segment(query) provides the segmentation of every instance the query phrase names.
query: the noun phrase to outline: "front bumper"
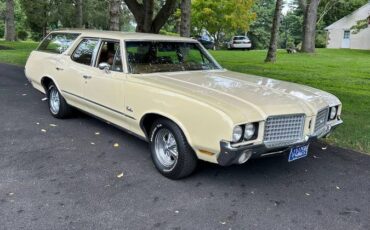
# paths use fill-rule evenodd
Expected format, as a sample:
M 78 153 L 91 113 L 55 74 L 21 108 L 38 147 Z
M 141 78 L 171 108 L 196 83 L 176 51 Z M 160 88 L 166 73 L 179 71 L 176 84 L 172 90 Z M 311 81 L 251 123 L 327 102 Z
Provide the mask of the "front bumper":
M 217 158 L 218 164 L 222 166 L 228 166 L 234 164 L 239 164 L 238 160 L 244 152 L 252 157 L 249 158 L 256 158 L 265 156 L 269 155 L 280 154 L 284 153 L 290 150 L 291 148 L 306 145 L 322 137 L 326 137 L 339 125 L 343 123 L 340 119 L 333 124 L 328 124 L 320 135 L 314 136 L 307 136 L 305 140 L 300 141 L 287 145 L 274 148 L 268 147 L 263 143 L 262 144 L 254 145 L 253 144 L 235 147 L 232 146 L 230 142 L 224 141 L 220 141 L 220 146 L 221 150 Z

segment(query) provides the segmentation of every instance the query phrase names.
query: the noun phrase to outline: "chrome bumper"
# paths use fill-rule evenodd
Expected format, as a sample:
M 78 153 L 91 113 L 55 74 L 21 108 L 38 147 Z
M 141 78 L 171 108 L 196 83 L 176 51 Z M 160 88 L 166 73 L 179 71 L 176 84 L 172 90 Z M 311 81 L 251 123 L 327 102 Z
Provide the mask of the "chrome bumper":
M 330 135 L 333 130 L 339 125 L 343 123 L 343 120 L 338 120 L 326 125 L 324 130 L 319 135 L 315 136 L 311 136 L 305 139 L 285 146 L 273 148 L 268 147 L 264 144 L 254 145 L 253 144 L 236 147 L 233 147 L 230 142 L 224 141 L 220 141 L 220 148 L 221 150 L 217 158 L 218 164 L 222 166 L 228 166 L 234 164 L 239 164 L 238 161 L 242 154 L 246 154 L 252 156 L 249 158 L 256 158 L 265 156 L 269 155 L 280 154 L 284 153 L 290 150 L 291 148 L 308 144 L 320 138 L 324 138 Z

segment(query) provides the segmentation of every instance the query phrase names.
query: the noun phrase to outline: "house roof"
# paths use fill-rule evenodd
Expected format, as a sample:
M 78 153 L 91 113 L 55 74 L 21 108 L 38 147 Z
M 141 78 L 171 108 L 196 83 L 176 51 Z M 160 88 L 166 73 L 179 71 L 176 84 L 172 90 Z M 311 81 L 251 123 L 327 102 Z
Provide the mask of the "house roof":
M 370 2 L 368 3 L 356 10 L 350 14 L 342 18 L 325 28 L 325 30 L 338 29 L 349 29 L 354 25 L 355 25 L 358 20 L 362 20 L 365 19 L 370 16 Z

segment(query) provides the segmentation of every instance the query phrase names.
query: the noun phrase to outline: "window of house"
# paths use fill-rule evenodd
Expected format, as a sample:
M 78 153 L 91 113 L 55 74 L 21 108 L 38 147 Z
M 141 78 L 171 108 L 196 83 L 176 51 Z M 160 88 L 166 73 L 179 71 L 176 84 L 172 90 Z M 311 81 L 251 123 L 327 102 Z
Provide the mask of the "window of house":
M 346 39 L 349 39 L 350 37 L 350 31 L 344 31 L 344 37 L 342 38 Z
M 94 51 L 98 43 L 98 40 L 96 39 L 83 39 L 75 50 L 71 57 L 73 61 L 77 62 L 78 63 L 87 65 L 91 65 Z
M 58 54 L 62 53 L 70 47 L 70 46 L 76 39 L 80 34 L 76 33 L 51 33 L 45 38 L 39 46 L 37 50 L 47 52 L 54 53 L 58 53 Z
M 110 70 L 115 71 L 122 72 L 122 62 L 121 58 L 120 45 L 119 41 L 103 41 L 100 48 L 99 54 L 97 58 L 96 67 L 97 67 L 102 63 L 106 63 L 110 65 Z

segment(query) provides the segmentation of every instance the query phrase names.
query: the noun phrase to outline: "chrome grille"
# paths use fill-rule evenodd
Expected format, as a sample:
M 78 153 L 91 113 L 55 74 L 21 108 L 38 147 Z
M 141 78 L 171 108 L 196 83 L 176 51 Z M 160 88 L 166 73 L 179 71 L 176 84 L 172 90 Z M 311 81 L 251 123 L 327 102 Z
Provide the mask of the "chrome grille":
M 286 115 L 269 117 L 266 121 L 264 135 L 264 140 L 265 144 L 269 147 L 275 147 L 287 145 L 299 140 L 303 138 L 304 125 L 305 121 L 305 114 L 296 114 L 294 115 Z
M 325 127 L 328 119 L 329 108 L 326 108 L 319 111 L 316 117 L 314 133 L 317 134 Z

